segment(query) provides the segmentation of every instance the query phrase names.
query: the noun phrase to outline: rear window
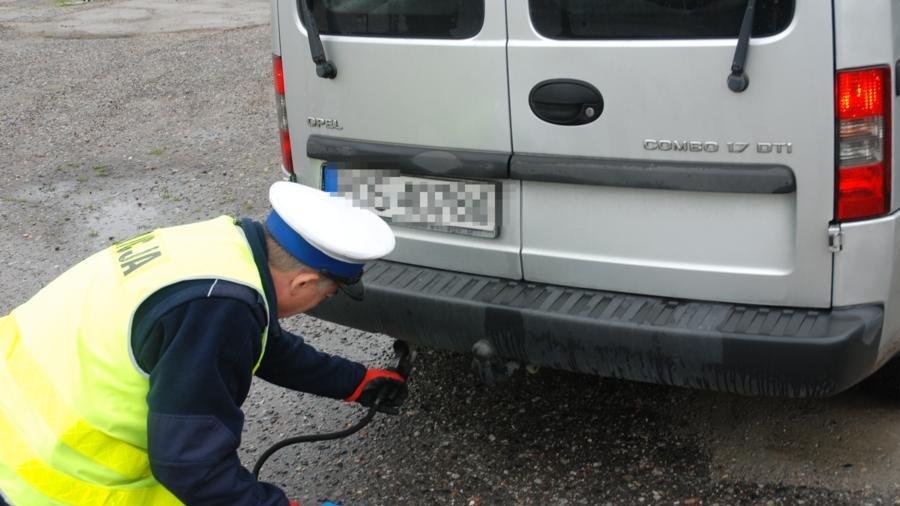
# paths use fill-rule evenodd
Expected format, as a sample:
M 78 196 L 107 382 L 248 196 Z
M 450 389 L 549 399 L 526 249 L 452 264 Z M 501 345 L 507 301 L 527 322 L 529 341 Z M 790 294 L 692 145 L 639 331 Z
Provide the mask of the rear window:
M 530 0 L 530 10 L 533 26 L 543 36 L 556 39 L 694 39 L 737 38 L 748 0 Z M 760 37 L 772 35 L 784 30 L 790 23 L 794 10 L 794 0 L 757 0 L 753 27 L 753 36 Z
M 473 37 L 480 31 L 484 20 L 484 0 L 315 0 L 312 4 L 315 19 L 321 33 L 339 35 L 418 38 L 461 39 Z

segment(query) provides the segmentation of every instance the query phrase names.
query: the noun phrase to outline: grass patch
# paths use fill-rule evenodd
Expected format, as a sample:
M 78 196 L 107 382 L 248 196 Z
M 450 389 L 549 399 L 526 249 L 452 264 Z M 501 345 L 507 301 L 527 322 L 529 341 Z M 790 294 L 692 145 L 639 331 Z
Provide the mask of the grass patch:
M 80 183 L 82 183 L 87 182 L 89 178 L 87 175 L 83 174 L 76 176 L 76 181 Z
M 11 203 L 20 204 L 29 204 L 30 202 L 29 200 L 22 198 L 0 195 L 0 201 Z
M 156 156 L 161 156 L 164 152 L 164 150 L 160 148 L 155 148 L 149 151 L 150 156 L 151 155 Z
M 95 175 L 100 177 L 104 177 L 108 176 L 110 171 L 110 167 L 106 165 L 100 165 L 92 167 Z
M 93 2 L 95 0 L 55 0 L 55 7 L 67 7 L 89 3 Z
M 160 199 L 173 202 L 179 202 L 183 200 L 183 197 L 170 194 L 167 190 L 160 195 Z
M 67 163 L 61 163 L 54 168 L 58 171 L 64 171 L 70 169 L 74 169 L 79 168 L 83 165 L 76 163 L 69 162 Z

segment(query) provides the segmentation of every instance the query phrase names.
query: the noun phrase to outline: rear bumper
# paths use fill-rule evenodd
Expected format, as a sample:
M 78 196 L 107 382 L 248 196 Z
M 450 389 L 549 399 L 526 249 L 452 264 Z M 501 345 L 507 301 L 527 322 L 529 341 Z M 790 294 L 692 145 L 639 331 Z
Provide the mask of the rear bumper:
M 320 305 L 312 315 L 352 327 L 382 333 L 428 347 L 468 352 L 476 341 L 487 338 L 501 356 L 533 364 L 598 375 L 743 394 L 798 397 L 834 395 L 863 379 L 875 370 L 884 313 L 880 304 L 828 309 L 794 309 L 672 299 L 561 287 L 437 270 L 384 261 L 369 264 L 365 276 L 366 298 L 358 303 L 340 295 Z

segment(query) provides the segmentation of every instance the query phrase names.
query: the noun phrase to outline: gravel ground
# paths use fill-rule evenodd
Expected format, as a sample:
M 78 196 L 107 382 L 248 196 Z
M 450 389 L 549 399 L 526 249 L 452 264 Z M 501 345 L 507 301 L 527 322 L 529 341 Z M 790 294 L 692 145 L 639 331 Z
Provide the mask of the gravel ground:
M 348 506 L 402 504 L 491 505 L 662 505 L 899 504 L 900 406 L 857 389 L 833 399 L 793 401 L 746 398 L 548 371 L 519 375 L 503 386 L 488 388 L 478 385 L 468 372 L 468 357 L 424 350 L 416 367 L 409 403 L 398 417 L 381 417 L 357 435 L 341 441 L 284 449 L 267 464 L 262 474 L 308 505 L 329 499 Z M 79 259 L 118 240 L 151 228 L 227 214 L 262 218 L 267 210 L 266 188 L 280 177 L 270 70 L 268 1 L 205 0 L 186 7 L 189 2 L 128 0 L 77 3 L 60 0 L 0 0 L 0 257 L 0 314 L 6 312 Z M 344 428 L 364 413 L 357 407 L 284 390 L 257 381 L 245 408 L 247 420 L 241 456 L 249 468 L 266 446 L 287 435 Z M 391 364 L 390 339 L 300 316 L 284 323 L 324 350 L 376 365 Z

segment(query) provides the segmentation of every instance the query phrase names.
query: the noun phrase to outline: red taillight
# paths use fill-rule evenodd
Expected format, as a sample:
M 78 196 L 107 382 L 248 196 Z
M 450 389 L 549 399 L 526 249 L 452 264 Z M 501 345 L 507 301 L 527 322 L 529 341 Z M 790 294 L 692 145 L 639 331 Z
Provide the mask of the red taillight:
M 284 75 L 281 56 L 274 55 L 273 58 L 273 73 L 276 95 L 276 103 L 279 133 L 281 148 L 283 169 L 293 177 L 294 173 L 292 158 L 291 145 L 286 107 L 284 77 Z
M 863 217 L 877 216 L 886 212 L 885 191 L 885 178 L 882 164 L 866 166 L 843 168 L 839 171 L 838 205 L 837 214 L 839 220 L 857 219 Z
M 836 77 L 837 156 L 836 187 L 836 218 L 841 221 L 868 218 L 889 212 L 891 179 L 890 148 L 890 68 L 884 67 L 839 71 Z
M 889 80 L 888 67 L 839 72 L 837 89 L 838 97 L 837 103 L 838 109 L 838 118 L 842 120 L 881 115 L 883 114 L 885 99 L 884 95 L 885 85 L 885 80 Z
M 284 82 L 284 78 L 282 61 L 281 57 L 277 56 L 273 56 L 273 74 L 276 93 L 280 95 L 284 95 L 285 91 Z
M 294 173 L 292 159 L 291 142 L 289 132 L 285 131 L 281 131 L 280 134 L 282 161 L 283 166 L 285 170 L 290 173 Z

